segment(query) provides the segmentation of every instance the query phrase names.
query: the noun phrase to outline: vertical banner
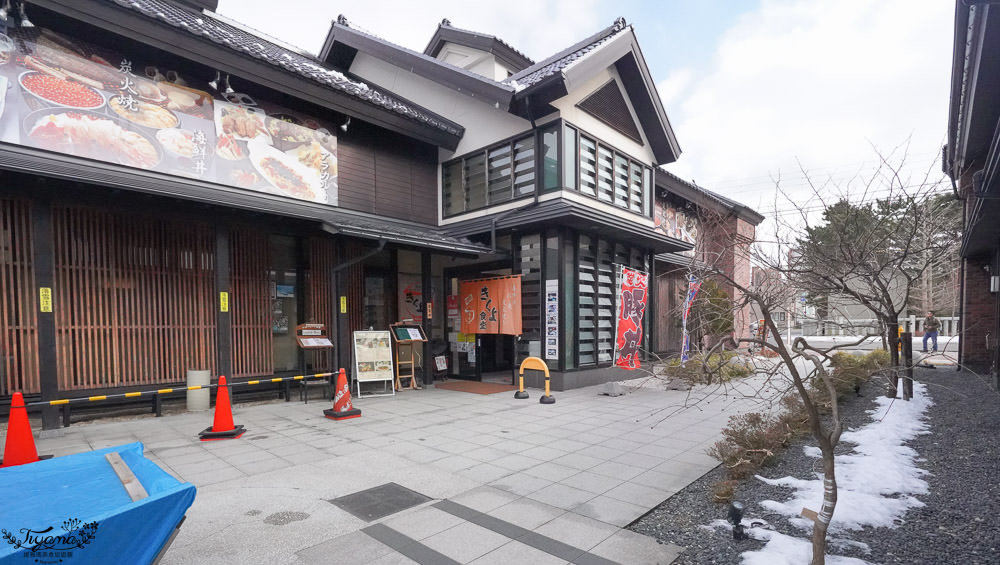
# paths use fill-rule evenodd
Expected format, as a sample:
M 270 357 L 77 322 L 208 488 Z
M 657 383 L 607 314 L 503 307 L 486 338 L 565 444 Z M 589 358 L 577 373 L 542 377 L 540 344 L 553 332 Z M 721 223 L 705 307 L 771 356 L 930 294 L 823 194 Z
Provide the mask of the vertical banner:
M 520 335 L 522 331 L 520 275 L 465 281 L 460 282 L 459 305 L 461 320 L 461 333 L 470 334 L 497 334 Z
M 619 270 L 619 285 L 618 294 L 619 314 L 617 318 L 614 358 L 615 365 L 624 369 L 633 370 L 640 367 L 639 351 L 643 332 L 642 328 L 643 316 L 647 302 L 649 274 L 623 266 Z
M 690 337 L 687 326 L 687 323 L 692 305 L 700 289 L 702 282 L 696 279 L 693 275 L 689 275 L 689 288 L 685 300 L 683 308 L 682 326 L 683 330 L 683 340 L 681 354 L 681 359 L 682 365 L 688 360 L 690 347 Z
M 424 298 L 422 293 L 421 276 L 417 274 L 398 273 L 398 310 L 400 320 L 411 320 L 416 323 L 422 322 L 424 313 Z
M 545 353 L 545 359 L 555 361 L 559 359 L 559 335 L 558 280 L 545 280 L 545 309 L 544 313 L 545 319 L 545 345 L 544 349 Z

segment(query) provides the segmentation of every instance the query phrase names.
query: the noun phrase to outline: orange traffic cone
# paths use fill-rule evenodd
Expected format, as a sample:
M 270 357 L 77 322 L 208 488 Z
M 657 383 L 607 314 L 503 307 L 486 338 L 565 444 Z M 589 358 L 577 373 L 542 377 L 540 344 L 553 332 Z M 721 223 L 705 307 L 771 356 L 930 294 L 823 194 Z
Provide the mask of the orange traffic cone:
M 220 376 L 217 388 L 216 407 L 214 418 L 213 426 L 199 433 L 199 438 L 203 441 L 229 439 L 233 439 L 238 438 L 246 432 L 243 425 L 234 425 L 229 392 L 225 376 Z
M 328 418 L 335 420 L 340 420 L 361 417 L 361 410 L 353 407 L 351 399 L 350 389 L 345 370 L 341 368 L 338 375 L 335 395 L 332 409 L 324 410 L 324 415 Z
M 4 452 L 4 459 L 0 461 L 0 467 L 10 467 L 35 462 L 39 460 L 22 393 L 15 392 L 12 398 L 6 436 Z

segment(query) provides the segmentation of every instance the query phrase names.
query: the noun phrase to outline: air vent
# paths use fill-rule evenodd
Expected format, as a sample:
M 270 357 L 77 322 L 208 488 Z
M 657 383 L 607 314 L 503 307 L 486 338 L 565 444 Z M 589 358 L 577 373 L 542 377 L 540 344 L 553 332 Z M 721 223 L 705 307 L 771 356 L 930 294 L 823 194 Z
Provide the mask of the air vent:
M 642 140 L 638 127 L 632 117 L 625 99 L 615 80 L 611 80 L 589 96 L 580 102 L 577 106 L 622 134 L 641 144 Z

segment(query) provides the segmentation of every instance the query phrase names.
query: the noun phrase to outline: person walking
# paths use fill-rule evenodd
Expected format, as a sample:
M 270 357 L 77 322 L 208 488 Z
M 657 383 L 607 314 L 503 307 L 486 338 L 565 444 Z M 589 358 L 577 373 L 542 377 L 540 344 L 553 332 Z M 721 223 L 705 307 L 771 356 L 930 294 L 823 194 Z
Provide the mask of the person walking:
M 940 327 L 940 322 L 934 315 L 934 311 L 928 311 L 924 320 L 923 353 L 928 353 L 927 344 L 929 338 L 932 342 L 933 352 L 937 353 L 937 343 L 938 331 Z

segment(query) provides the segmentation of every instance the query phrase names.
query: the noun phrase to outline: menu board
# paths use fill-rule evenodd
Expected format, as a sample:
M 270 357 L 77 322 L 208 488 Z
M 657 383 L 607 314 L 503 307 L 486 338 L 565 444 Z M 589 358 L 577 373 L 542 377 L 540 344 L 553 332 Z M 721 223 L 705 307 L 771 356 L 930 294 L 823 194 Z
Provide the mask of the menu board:
M 392 381 L 394 377 L 392 362 L 392 354 L 390 346 L 390 332 L 384 331 L 357 331 L 353 333 L 355 354 L 356 372 L 356 377 L 359 382 L 376 381 Z
M 230 89 L 227 75 L 215 82 L 216 89 L 165 69 L 172 66 L 170 61 L 134 61 L 127 55 L 41 28 L 29 36 L 20 28 L 10 30 L 12 42 L 0 33 L 0 142 L 9 143 L 244 189 L 323 204 L 338 205 L 337 140 L 334 128 L 313 118 Z

